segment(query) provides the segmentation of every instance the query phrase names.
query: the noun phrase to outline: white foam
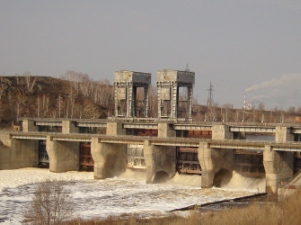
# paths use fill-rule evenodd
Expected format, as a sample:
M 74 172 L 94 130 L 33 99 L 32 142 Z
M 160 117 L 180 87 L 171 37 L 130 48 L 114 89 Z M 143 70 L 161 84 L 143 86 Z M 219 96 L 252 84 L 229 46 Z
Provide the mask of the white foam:
M 265 192 L 265 186 L 266 180 L 263 178 L 252 178 L 246 177 L 234 171 L 231 179 L 229 183 L 225 184 L 226 183 L 222 183 L 222 187 L 224 188 L 241 189 L 239 190 L 246 189 L 251 189 L 258 192 Z
M 103 218 L 109 216 L 125 214 L 138 214 L 146 217 L 151 216 L 156 216 L 168 213 L 168 211 L 196 204 L 200 204 L 248 195 L 252 192 L 248 190 L 212 189 L 200 189 L 200 176 L 190 176 L 176 175 L 168 184 L 146 184 L 143 178 L 145 174 L 139 172 L 139 176 L 134 171 L 128 171 L 120 177 L 118 177 L 102 180 L 93 180 L 93 172 L 83 172 L 51 173 L 46 169 L 30 168 L 25 169 L 11 170 L 0 170 L 0 199 L 0 220 L 6 218 L 4 224 L 20 224 L 22 220 L 22 211 L 31 201 L 35 189 L 35 185 L 30 185 L 48 180 L 62 180 L 69 181 L 70 185 L 65 187 L 71 190 L 72 195 L 74 202 L 74 215 L 86 219 L 96 217 Z

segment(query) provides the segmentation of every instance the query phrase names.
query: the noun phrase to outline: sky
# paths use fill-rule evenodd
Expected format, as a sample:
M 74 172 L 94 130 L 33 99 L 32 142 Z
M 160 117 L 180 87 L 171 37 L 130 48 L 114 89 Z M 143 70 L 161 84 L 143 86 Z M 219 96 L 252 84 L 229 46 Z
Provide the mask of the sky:
M 286 109 L 290 107 L 301 107 L 301 1 L 297 0 L 170 0 L 109 0 L 105 1 L 99 0 L 0 0 L 0 75 L 14 75 L 29 72 L 33 75 L 43 75 L 59 77 L 69 70 L 88 74 L 90 78 L 97 81 L 106 79 L 113 83 L 115 71 L 124 70 L 152 73 L 152 84 L 156 85 L 157 71 L 164 69 L 185 70 L 188 64 L 189 71 L 195 72 L 194 96 L 200 104 L 206 104 L 210 82 L 214 90 L 213 94 L 214 102 L 219 105 L 231 104 L 236 108 L 242 108 L 244 104 L 244 94 L 248 103 L 253 103 L 254 107 L 262 102 L 266 109 Z

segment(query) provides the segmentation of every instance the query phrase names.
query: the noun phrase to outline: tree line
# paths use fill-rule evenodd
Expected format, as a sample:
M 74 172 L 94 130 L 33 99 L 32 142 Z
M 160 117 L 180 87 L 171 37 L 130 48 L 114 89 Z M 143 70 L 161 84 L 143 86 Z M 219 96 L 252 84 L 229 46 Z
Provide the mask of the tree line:
M 86 74 L 73 71 L 68 71 L 59 78 L 40 76 L 33 76 L 30 72 L 26 72 L 21 75 L 9 76 L 0 76 L 0 120 L 2 125 L 16 124 L 23 117 L 58 118 L 82 118 L 91 119 L 106 118 L 114 115 L 114 89 L 112 84 L 107 80 L 103 80 L 95 81 Z M 236 109 L 230 104 L 225 104 L 221 106 L 217 104 L 210 106 L 200 105 L 194 98 L 192 112 L 193 120 L 207 122 L 233 122 L 278 123 L 290 123 L 295 122 L 297 117 L 301 116 L 301 107 L 291 107 L 286 110 L 276 108 L 272 110 L 265 110 L 263 104 L 259 104 L 258 108 L 246 109 Z M 148 94 L 149 101 L 148 108 L 150 117 L 157 118 L 158 110 L 157 87 L 150 86 Z M 188 107 L 183 103 L 188 98 L 184 91 L 180 93 L 180 102 L 179 107 Z M 143 101 L 143 91 L 139 90 L 137 94 L 137 101 Z

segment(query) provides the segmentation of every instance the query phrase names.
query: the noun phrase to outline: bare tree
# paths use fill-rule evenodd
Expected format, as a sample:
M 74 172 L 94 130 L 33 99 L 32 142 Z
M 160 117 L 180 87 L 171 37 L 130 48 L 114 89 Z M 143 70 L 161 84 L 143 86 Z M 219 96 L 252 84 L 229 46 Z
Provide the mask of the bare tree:
M 58 104 L 58 117 L 61 118 L 61 114 L 63 107 L 63 99 L 61 95 L 59 95 L 57 100 Z
M 36 77 L 32 77 L 31 73 L 27 72 L 26 72 L 22 75 L 25 77 L 27 89 L 28 89 L 28 92 L 33 92 L 33 89 L 36 81 Z
M 46 181 L 47 182 L 40 183 L 37 188 L 34 194 L 32 201 L 30 205 L 25 208 L 23 215 L 24 219 L 23 222 L 27 224 L 44 225 L 63 224 L 64 221 L 68 219 L 72 216 L 72 212 L 73 204 L 71 195 L 69 190 L 66 190 L 65 186 L 63 181 L 54 182 Z

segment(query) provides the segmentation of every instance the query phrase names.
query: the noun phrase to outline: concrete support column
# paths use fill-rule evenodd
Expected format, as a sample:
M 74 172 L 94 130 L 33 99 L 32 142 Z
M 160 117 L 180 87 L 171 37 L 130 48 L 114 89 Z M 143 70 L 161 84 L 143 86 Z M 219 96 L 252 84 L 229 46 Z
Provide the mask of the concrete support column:
M 127 110 L 126 117 L 133 117 L 133 95 L 134 97 L 133 92 L 133 84 L 131 83 L 127 83 L 126 91 L 127 97 Z
M 192 109 L 193 93 L 193 88 L 192 86 L 188 86 L 187 89 L 188 94 L 187 92 L 188 99 L 186 100 L 188 101 L 187 112 L 187 117 L 189 121 L 192 120 Z
M 122 123 L 120 122 L 109 122 L 107 123 L 106 134 L 109 135 L 114 135 L 112 136 L 119 135 L 125 135 L 127 130 L 123 129 Z
M 167 137 L 176 137 L 176 132 L 172 126 L 171 124 L 165 123 L 158 123 L 158 137 L 166 138 Z
M 198 150 L 198 159 L 201 166 L 202 172 L 202 182 L 201 187 L 204 188 L 209 188 L 213 187 L 213 183 L 215 172 L 215 166 L 212 155 L 212 149 L 208 147 L 208 144 L 206 143 L 200 143 Z
M 137 104 L 136 100 L 137 96 L 137 87 L 133 86 L 132 89 L 132 98 L 131 113 L 131 117 L 137 117 Z
M 266 174 L 266 191 L 272 193 L 276 194 L 281 181 L 289 181 L 293 176 L 293 163 L 294 157 L 292 152 L 283 152 L 273 151 L 271 147 L 272 146 L 265 146 L 265 148 L 263 154 L 263 162 Z
M 171 86 L 171 100 L 170 104 L 171 108 L 170 113 L 170 118 L 174 119 L 177 118 L 178 110 L 178 87 L 176 82 L 174 82 Z
M 56 173 L 71 171 L 78 171 L 79 169 L 79 144 L 78 142 L 58 141 L 53 141 L 51 136 L 47 136 L 46 145 L 46 149 L 49 159 L 49 170 L 52 172 L 58 172 Z
M 23 119 L 22 124 L 23 133 L 24 132 L 34 132 L 38 131 L 38 127 L 34 125 L 36 124 L 35 123 L 34 120 L 27 119 Z
M 229 149 L 213 149 L 208 146 L 208 143 L 200 142 L 198 150 L 198 159 L 201 167 L 202 173 L 202 188 L 210 188 L 214 186 L 220 186 L 222 182 L 227 182 L 232 176 L 234 156 L 233 150 Z M 219 176 L 215 177 L 216 173 L 219 173 Z
M 118 85 L 114 83 L 113 85 L 114 87 L 114 104 L 115 102 L 114 106 L 115 110 L 114 109 L 115 113 L 114 116 L 117 117 L 118 117 L 119 114 L 118 109 L 118 100 L 119 102 L 118 93 Z
M 145 106 L 144 111 L 144 117 L 147 118 L 149 117 L 148 113 L 149 109 L 149 100 L 148 96 L 149 92 L 149 86 L 145 86 L 144 89 L 144 108 Z
M 220 140 L 233 139 L 233 133 L 230 132 L 230 127 L 227 125 L 213 125 L 212 128 L 212 139 L 215 140 Z
M 63 120 L 62 123 L 62 132 L 63 134 L 78 133 L 79 131 L 78 127 L 76 127 L 74 122 L 69 120 Z
M 35 140 L 12 139 L 11 142 L 11 156 L 10 154 L 11 169 L 14 169 L 28 167 L 37 167 L 38 165 L 38 142 L 39 141 Z
M 161 91 L 162 93 L 161 88 L 162 88 L 160 84 L 157 82 L 157 97 L 158 95 L 157 101 L 158 109 L 157 107 L 158 111 L 158 118 L 161 118 L 162 116 L 162 102 Z
M 290 133 L 290 129 L 288 127 L 284 127 L 278 126 L 276 127 L 275 138 L 275 142 L 281 142 L 294 141 L 294 137 L 293 134 Z
M 144 154 L 146 166 L 146 182 L 148 183 L 159 182 L 164 181 L 173 177 L 176 171 L 176 152 L 173 147 L 165 146 L 157 146 L 151 145 L 149 141 L 147 139 L 144 143 Z
M 92 137 L 91 148 L 91 152 L 94 162 L 94 178 L 97 179 L 103 179 L 120 175 L 121 173 L 125 172 L 127 165 L 127 150 L 126 145 L 116 144 L 100 143 L 98 138 L 96 137 Z

